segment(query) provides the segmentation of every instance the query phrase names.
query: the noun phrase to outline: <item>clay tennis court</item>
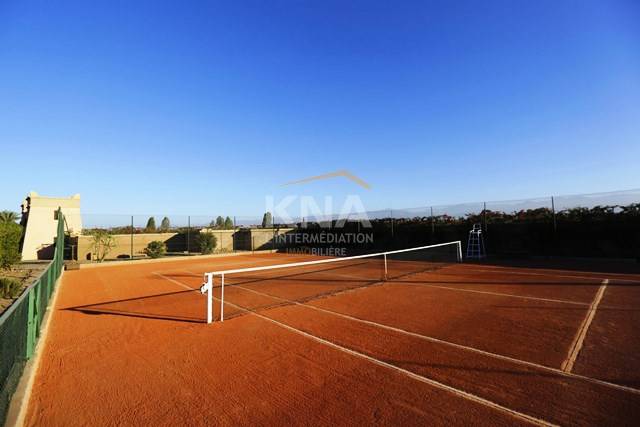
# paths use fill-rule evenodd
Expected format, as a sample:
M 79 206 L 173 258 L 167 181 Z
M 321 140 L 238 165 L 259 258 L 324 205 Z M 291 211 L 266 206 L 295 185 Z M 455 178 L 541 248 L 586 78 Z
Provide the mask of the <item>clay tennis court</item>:
M 219 322 L 220 287 L 214 287 L 215 323 L 206 324 L 206 298 L 200 292 L 204 272 L 298 262 L 309 256 L 263 253 L 206 259 L 109 266 L 64 272 L 29 403 L 25 422 L 29 425 L 449 425 L 487 424 L 496 425 L 584 425 L 629 424 L 640 419 L 640 358 L 637 345 L 640 332 L 640 275 L 554 269 L 455 263 L 385 281 L 368 281 L 362 277 L 368 266 L 287 275 L 265 272 L 229 277 L 225 292 L 225 321 Z

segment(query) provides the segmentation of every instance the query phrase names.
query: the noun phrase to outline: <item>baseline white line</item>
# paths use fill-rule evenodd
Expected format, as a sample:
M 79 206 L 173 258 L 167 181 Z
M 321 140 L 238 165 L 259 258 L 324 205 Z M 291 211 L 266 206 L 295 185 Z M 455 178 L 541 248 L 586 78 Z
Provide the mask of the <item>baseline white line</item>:
M 234 287 L 260 295 L 280 300 L 295 305 L 300 306 L 362 323 L 403 334 L 431 342 L 471 352 L 485 356 L 554 373 L 566 377 L 581 380 L 587 382 L 636 394 L 640 394 L 640 389 L 625 386 L 565 371 L 544 365 L 515 358 L 444 340 L 433 337 L 420 334 L 403 329 L 356 317 L 334 311 L 268 294 L 238 285 L 234 285 Z
M 567 358 L 562 364 L 562 370 L 566 372 L 571 372 L 579 354 L 580 350 L 581 350 L 589 328 L 595 316 L 599 304 L 602 299 L 608 283 L 608 279 L 604 279 L 602 283 L 580 327 L 573 341 Z
M 463 398 L 505 413 L 517 418 L 535 425 L 548 426 L 556 426 L 556 424 L 519 412 L 473 394 L 456 388 L 418 374 L 372 357 L 308 333 L 276 320 L 241 306 L 225 301 L 224 303 L 249 314 L 265 320 L 291 332 L 298 334 L 312 340 L 356 357 L 361 358 L 379 366 L 387 368 L 402 374 L 410 378 L 443 390 Z M 164 277 L 172 282 L 184 287 L 188 287 L 177 280 Z M 214 297 L 214 299 L 220 301 L 219 299 Z

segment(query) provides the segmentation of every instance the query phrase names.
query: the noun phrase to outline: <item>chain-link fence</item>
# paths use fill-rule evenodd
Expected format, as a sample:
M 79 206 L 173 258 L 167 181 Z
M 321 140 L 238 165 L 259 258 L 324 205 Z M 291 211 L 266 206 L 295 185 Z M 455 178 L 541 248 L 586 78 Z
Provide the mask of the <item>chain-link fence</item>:
M 93 237 L 96 231 L 105 230 L 114 235 L 116 242 L 107 259 L 128 259 L 146 257 L 145 248 L 153 239 L 165 242 L 168 257 L 202 253 L 201 234 L 208 233 L 216 237 L 215 252 L 248 251 L 297 247 L 345 247 L 345 254 L 364 253 L 375 250 L 397 249 L 460 239 L 466 245 L 469 230 L 477 223 L 481 226 L 487 254 L 495 256 L 541 255 L 637 258 L 640 245 L 640 190 L 624 191 L 503 201 L 492 201 L 356 212 L 344 217 L 337 215 L 314 216 L 285 220 L 269 213 L 255 216 L 211 215 L 108 215 L 82 214 L 83 230 L 71 243 L 74 258 L 83 261 L 95 260 Z
M 640 254 L 640 190 L 625 191 L 504 201 L 490 201 L 389 211 L 388 217 L 378 220 L 391 223 L 384 231 L 383 236 L 391 237 L 392 245 L 432 243 L 439 241 L 461 240 L 466 244 L 468 233 L 474 224 L 480 224 L 488 254 L 498 256 L 540 255 L 561 256 L 638 258 Z

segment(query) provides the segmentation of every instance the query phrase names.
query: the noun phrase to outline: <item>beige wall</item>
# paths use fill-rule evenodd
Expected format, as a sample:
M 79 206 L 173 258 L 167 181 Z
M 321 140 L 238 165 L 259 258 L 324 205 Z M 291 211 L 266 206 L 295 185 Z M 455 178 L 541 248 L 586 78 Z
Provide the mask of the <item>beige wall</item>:
M 291 232 L 294 229 L 290 228 L 282 228 L 274 230 L 272 229 L 259 229 L 255 228 L 249 230 L 250 241 L 245 243 L 248 243 L 248 248 L 245 250 L 256 250 L 273 249 L 273 242 L 274 234 L 277 236 Z
M 227 230 L 204 229 L 200 231 L 214 234 L 217 239 L 216 252 L 231 252 L 235 250 L 246 251 L 271 249 L 274 232 L 270 229 L 249 229 Z M 158 240 L 166 243 L 170 252 L 182 252 L 186 250 L 186 235 L 176 233 L 146 233 L 133 235 L 133 251 L 134 257 L 144 257 L 144 250 L 149 242 Z M 131 251 L 131 234 L 126 234 L 114 235 L 116 244 L 105 259 L 129 258 Z M 78 261 L 87 261 L 94 258 L 91 247 L 92 236 L 87 235 L 77 237 L 74 241 Z M 190 252 L 197 253 L 201 250 L 197 243 L 197 232 L 191 235 Z M 284 234 L 294 230 L 290 228 L 276 230 L 276 234 Z
M 81 234 L 82 228 L 82 222 L 80 212 L 80 194 L 67 198 L 57 198 L 40 196 L 35 192 L 31 192 L 22 204 L 23 224 L 25 228 L 25 234 L 22 247 L 22 260 L 31 260 L 48 258 L 54 254 L 50 250 L 57 232 L 57 220 L 54 214 L 60 206 L 65 217 L 66 229 L 73 235 Z
M 234 239 L 236 234 L 236 230 L 223 230 L 209 229 L 205 228 L 199 232 L 205 232 L 213 234 L 217 239 L 216 252 L 229 252 L 234 250 Z
M 144 234 L 133 234 L 133 257 L 144 257 L 144 250 L 151 241 L 160 241 L 165 242 L 170 252 L 184 252 L 187 248 L 185 234 L 171 233 L 144 233 Z M 129 258 L 131 253 L 132 237 L 130 234 L 118 234 L 114 236 L 116 245 L 108 254 L 106 259 Z M 213 233 L 217 239 L 217 244 L 215 252 L 230 252 L 234 250 L 234 230 L 208 230 L 206 229 L 202 231 Z M 93 239 L 90 235 L 78 236 L 74 243 L 77 247 L 77 257 L 78 261 L 86 261 L 94 259 L 91 247 Z M 197 240 L 197 233 L 190 235 L 190 252 L 199 252 L 200 250 Z
M 133 234 L 133 251 L 134 257 L 140 256 L 144 256 L 144 250 L 151 241 L 159 240 L 165 242 L 178 234 L 178 233 L 151 233 L 147 234 Z M 113 236 L 115 240 L 115 247 L 107 254 L 106 259 L 129 258 L 131 251 L 131 234 L 119 234 Z M 89 235 L 78 236 L 76 243 L 77 247 L 77 257 L 78 261 L 89 261 L 95 258 L 91 248 L 93 237 Z

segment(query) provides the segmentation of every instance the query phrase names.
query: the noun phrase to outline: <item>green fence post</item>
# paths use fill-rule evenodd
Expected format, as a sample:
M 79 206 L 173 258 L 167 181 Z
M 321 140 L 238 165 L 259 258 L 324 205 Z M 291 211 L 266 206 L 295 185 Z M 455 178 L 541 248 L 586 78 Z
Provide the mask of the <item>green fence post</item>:
M 35 287 L 28 291 L 28 319 L 27 326 L 26 347 L 26 351 L 25 358 L 28 359 L 32 356 L 35 348 L 36 336 L 36 323 L 35 325 L 37 309 L 36 304 L 37 303 L 35 295 Z
M 43 286 L 45 286 L 50 279 L 50 271 L 50 265 L 44 277 L 45 282 L 43 285 L 42 279 L 35 288 L 35 302 L 36 306 L 35 315 L 35 331 L 36 337 L 39 337 L 39 334 L 42 317 L 41 309 L 42 305 L 43 291 Z
M 48 299 L 49 295 L 49 289 L 51 285 L 52 279 L 54 275 L 54 271 L 53 261 L 47 272 L 47 277 L 45 289 L 45 293 Z M 42 290 L 40 296 L 42 297 Z

